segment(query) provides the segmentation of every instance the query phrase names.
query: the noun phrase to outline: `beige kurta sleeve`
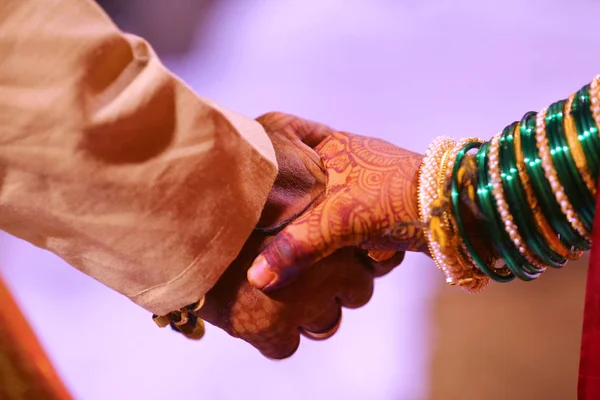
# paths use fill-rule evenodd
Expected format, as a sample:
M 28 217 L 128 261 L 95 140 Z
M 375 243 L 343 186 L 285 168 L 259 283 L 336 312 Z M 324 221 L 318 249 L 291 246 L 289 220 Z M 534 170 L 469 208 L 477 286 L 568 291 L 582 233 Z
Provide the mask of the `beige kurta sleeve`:
M 165 69 L 144 40 L 121 32 L 92 0 L 1 0 L 0 5 L 0 229 L 54 253 L 78 269 L 124 295 L 153 313 L 164 314 L 196 301 L 211 288 L 238 253 L 257 222 L 278 170 L 272 144 L 258 123 L 225 110 L 199 96 Z

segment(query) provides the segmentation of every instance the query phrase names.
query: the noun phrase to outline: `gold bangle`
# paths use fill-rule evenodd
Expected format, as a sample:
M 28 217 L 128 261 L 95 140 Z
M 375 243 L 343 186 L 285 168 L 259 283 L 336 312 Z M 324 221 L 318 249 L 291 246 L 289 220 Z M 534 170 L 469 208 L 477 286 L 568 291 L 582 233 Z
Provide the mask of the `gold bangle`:
M 587 160 L 581 144 L 579 140 L 574 118 L 571 114 L 572 106 L 575 98 L 575 94 L 572 94 L 568 99 L 565 106 L 564 117 L 564 123 L 565 135 L 569 149 L 578 171 L 584 182 L 589 192 L 595 197 L 597 192 L 596 183 L 592 177 L 588 169 Z
M 450 206 L 447 200 L 443 198 L 442 194 L 445 183 L 444 175 L 440 173 L 446 168 L 442 161 L 447 159 L 457 143 L 453 140 L 445 137 L 437 137 L 429 147 L 419 170 L 418 189 L 418 205 L 421 222 L 430 228 L 425 231 L 425 235 L 430 253 L 437 266 L 444 274 L 449 285 L 457 285 L 469 292 L 474 293 L 481 291 L 489 281 L 488 277 L 480 273 L 478 269 L 470 265 L 464 260 L 459 260 L 459 249 L 455 244 L 451 234 L 443 225 L 444 215 L 447 209 L 440 215 L 433 215 L 432 211 L 436 202 L 441 203 L 436 207 L 442 210 Z M 439 226 L 434 227 L 433 221 L 439 221 Z
M 417 189 L 419 214 L 422 224 L 428 228 L 431 216 L 431 205 L 437 193 L 437 182 L 435 178 L 443 157 L 445 153 L 451 149 L 455 142 L 454 140 L 444 137 L 437 137 L 429 146 L 423 159 L 418 172 L 418 185 Z M 440 258 L 435 256 L 438 254 L 434 250 L 434 242 L 430 230 L 426 229 L 424 233 L 431 257 L 436 265 L 444 274 L 448 283 L 452 283 L 447 271 L 447 267 L 442 264 Z
M 476 275 L 486 276 L 485 274 L 479 270 L 475 261 L 468 250 L 464 239 L 459 235 L 458 224 L 453 212 L 448 211 L 445 215 L 447 222 L 450 226 L 456 241 L 458 258 L 459 262 L 466 268 L 472 269 Z M 445 185 L 447 190 L 450 186 L 454 167 L 459 151 L 468 144 L 473 143 L 484 143 L 484 141 L 478 138 L 466 138 L 459 141 L 448 157 L 448 162 L 444 172 Z M 497 261 L 495 258 L 490 260 L 487 260 L 490 268 L 494 268 Z
M 540 271 L 544 271 L 546 267 L 538 258 L 534 256 L 519 232 L 509 208 L 505 194 L 504 187 L 502 180 L 499 161 L 500 139 L 500 133 L 491 139 L 489 151 L 489 168 L 492 187 L 492 192 L 500 218 L 504 226 L 505 231 L 514 245 L 527 262 Z
M 590 92 L 591 112 L 596 124 L 596 126 L 599 130 L 597 131 L 600 136 L 600 74 L 595 76 L 590 85 L 589 94 Z
M 584 252 L 578 250 L 573 251 L 568 248 L 560 241 L 559 236 L 554 230 L 544 215 L 537 199 L 534 193 L 533 187 L 526 170 L 525 161 L 521 145 L 521 134 L 520 125 L 515 129 L 514 138 L 514 147 L 516 159 L 517 170 L 525 192 L 527 202 L 532 211 L 537 228 L 542 237 L 553 251 L 562 258 L 566 258 L 570 260 L 574 260 L 580 258 Z
M 570 201 L 566 195 L 565 190 L 558 178 L 557 172 L 550 154 L 548 140 L 546 134 L 546 122 L 547 108 L 537 115 L 536 124 L 536 144 L 540 157 L 545 176 L 549 183 L 554 194 L 556 200 L 567 219 L 571 225 L 586 241 L 590 241 L 590 233 L 586 230 L 574 209 Z

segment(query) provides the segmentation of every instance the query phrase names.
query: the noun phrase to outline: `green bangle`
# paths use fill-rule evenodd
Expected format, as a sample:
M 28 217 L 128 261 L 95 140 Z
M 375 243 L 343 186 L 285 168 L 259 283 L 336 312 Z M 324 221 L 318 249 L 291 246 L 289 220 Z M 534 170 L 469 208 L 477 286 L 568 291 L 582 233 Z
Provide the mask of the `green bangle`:
M 600 168 L 598 157 L 600 153 L 600 147 L 598 143 L 598 130 L 590 110 L 591 103 L 589 96 L 589 85 L 586 85 L 576 93 L 573 103 L 571 113 L 574 119 L 578 134 L 578 138 L 582 144 L 582 146 L 588 165 L 589 171 L 595 181 L 597 181 Z
M 504 228 L 497 211 L 491 194 L 492 184 L 489 179 L 488 168 L 488 163 L 489 159 L 488 154 L 489 146 L 489 142 L 481 147 L 476 157 L 478 166 L 478 189 L 477 191 L 480 202 L 481 209 L 486 218 L 493 241 L 498 254 L 504 261 L 506 265 L 515 276 L 525 281 L 529 281 L 538 277 L 540 273 L 529 273 L 520 267 L 525 264 L 525 260 L 521 256 L 510 240 Z
M 593 211 L 590 215 L 590 210 L 595 206 L 593 198 L 589 194 L 573 160 L 565 136 L 563 112 L 567 101 L 562 100 L 551 105 L 548 109 L 546 120 L 546 134 L 548 139 L 550 154 L 556 168 L 558 179 L 565 190 L 565 194 L 573 206 L 575 212 L 579 217 L 584 226 L 587 231 L 591 232 L 593 224 Z
M 566 263 L 567 259 L 561 257 L 553 251 L 543 239 L 540 234 L 535 223 L 533 212 L 527 202 L 524 188 L 517 169 L 514 138 L 513 134 L 519 123 L 513 123 L 504 130 L 500 138 L 500 151 L 499 156 L 502 175 L 507 204 L 519 231 L 524 241 L 541 262 L 556 268 L 560 268 Z
M 542 207 L 542 212 L 545 217 L 552 227 L 554 231 L 558 233 L 566 247 L 575 247 L 582 250 L 589 250 L 589 244 L 578 232 L 574 230 L 566 218 L 556 200 L 549 183 L 546 179 L 541 163 L 536 144 L 535 133 L 536 119 L 537 113 L 533 112 L 529 112 L 522 118 L 520 127 L 521 131 L 521 137 L 522 149 L 525 160 L 526 169 L 531 181 L 533 189 Z
M 470 150 L 483 146 L 478 142 L 473 142 L 465 145 L 458 151 L 452 171 L 451 190 L 451 199 L 453 211 L 459 233 L 462 239 L 467 251 L 479 269 L 493 280 L 498 282 L 505 283 L 512 281 L 516 276 L 512 274 L 503 274 L 491 267 L 487 265 L 475 249 L 465 229 L 460 207 L 460 190 L 458 178 L 458 173 L 464 158 Z
M 508 248 L 518 254 L 517 259 L 522 259 L 518 266 L 521 270 L 527 273 L 534 274 L 542 272 L 545 267 L 541 262 L 531 255 L 519 232 L 506 201 L 506 194 L 504 189 L 505 180 L 502 174 L 501 168 L 500 149 L 501 145 L 500 140 L 501 134 L 491 140 L 490 144 L 488 174 L 493 185 L 491 189 L 494 197 L 494 204 L 505 233 L 509 239 L 511 244 Z

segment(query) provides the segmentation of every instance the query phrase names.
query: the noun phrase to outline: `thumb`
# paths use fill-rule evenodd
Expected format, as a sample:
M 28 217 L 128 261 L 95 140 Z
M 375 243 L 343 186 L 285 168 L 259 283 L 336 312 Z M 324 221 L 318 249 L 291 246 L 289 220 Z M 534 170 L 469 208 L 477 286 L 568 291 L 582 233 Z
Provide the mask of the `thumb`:
M 304 119 L 293 115 L 280 112 L 271 112 L 261 116 L 256 119 L 265 129 L 268 132 L 280 132 L 295 137 L 309 147 L 313 148 L 319 144 L 333 133 L 333 129 L 326 125 L 309 120 Z
M 329 199 L 304 212 L 304 214 L 290 224 L 273 239 L 255 260 L 247 273 L 248 280 L 254 287 L 267 291 L 278 289 L 289 284 L 304 271 L 320 260 L 326 257 L 342 247 L 352 245 L 350 235 L 344 234 L 343 229 L 336 229 L 332 225 L 337 219 L 328 205 Z M 330 212 L 324 213 L 328 208 Z

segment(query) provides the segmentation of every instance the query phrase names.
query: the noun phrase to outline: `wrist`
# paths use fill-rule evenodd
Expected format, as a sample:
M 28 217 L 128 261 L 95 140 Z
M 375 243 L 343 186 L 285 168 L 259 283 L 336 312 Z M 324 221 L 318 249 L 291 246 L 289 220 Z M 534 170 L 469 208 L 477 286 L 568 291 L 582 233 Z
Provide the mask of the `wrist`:
M 408 250 L 411 251 L 421 253 L 431 258 L 429 247 L 427 244 L 426 235 L 427 226 L 421 219 L 419 208 L 419 178 L 420 170 L 424 157 L 423 155 L 416 153 L 412 153 L 409 172 L 411 179 L 408 180 L 409 205 L 406 209 L 410 210 L 410 220 L 415 221 L 415 233 L 413 238 L 408 245 L 409 246 Z
M 419 212 L 418 199 L 419 192 L 418 189 L 419 169 L 414 174 L 413 180 L 411 182 L 411 197 L 413 206 L 412 207 L 416 212 L 415 217 L 416 217 L 415 221 L 420 221 L 417 225 L 415 237 L 414 241 L 410 244 L 411 248 L 410 250 L 416 252 L 421 253 L 431 258 L 430 248 L 427 244 L 426 233 L 427 226 L 421 221 L 421 217 Z M 419 166 L 422 163 L 424 156 L 418 154 Z

